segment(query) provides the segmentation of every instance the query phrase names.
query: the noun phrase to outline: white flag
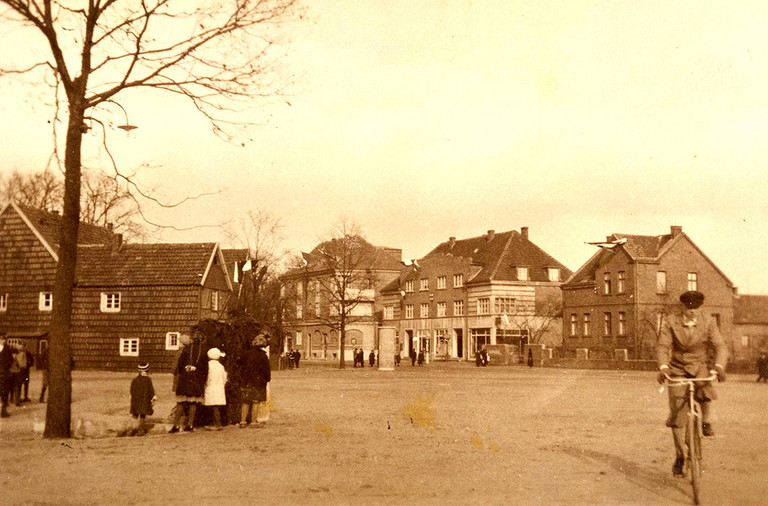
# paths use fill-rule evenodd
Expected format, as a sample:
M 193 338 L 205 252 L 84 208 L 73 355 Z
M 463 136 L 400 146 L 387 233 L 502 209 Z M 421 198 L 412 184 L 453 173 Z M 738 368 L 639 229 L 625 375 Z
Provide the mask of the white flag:
M 245 271 L 250 271 L 252 268 L 252 264 L 251 260 L 248 260 L 243 266 L 242 270 Z
M 509 325 L 510 323 L 509 318 L 507 314 L 504 314 L 503 317 L 505 325 Z

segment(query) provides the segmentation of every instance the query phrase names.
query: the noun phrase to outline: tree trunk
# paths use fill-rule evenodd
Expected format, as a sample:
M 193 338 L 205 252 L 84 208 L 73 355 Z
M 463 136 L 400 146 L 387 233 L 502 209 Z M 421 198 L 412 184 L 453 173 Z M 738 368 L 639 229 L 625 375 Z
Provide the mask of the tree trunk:
M 77 257 L 77 243 L 79 224 L 82 129 L 84 112 L 80 104 L 71 102 L 70 106 L 66 140 L 65 163 L 65 182 L 64 199 L 53 300 L 52 316 L 49 340 L 49 396 L 46 413 L 46 423 L 44 436 L 48 438 L 70 438 L 71 400 L 71 357 L 70 334 L 73 293 L 75 280 Z
M 339 368 L 341 369 L 345 369 L 345 349 L 346 327 L 346 322 L 344 316 L 341 316 L 340 321 L 340 332 L 339 349 L 340 347 Z

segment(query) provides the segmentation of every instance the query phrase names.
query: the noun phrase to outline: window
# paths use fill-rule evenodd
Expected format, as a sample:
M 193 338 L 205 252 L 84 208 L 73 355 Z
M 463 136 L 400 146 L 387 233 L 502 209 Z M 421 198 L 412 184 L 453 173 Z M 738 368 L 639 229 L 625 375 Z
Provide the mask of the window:
M 7 311 L 8 297 L 8 293 L 3 293 L 5 294 L 0 294 L 0 312 L 4 312 Z
M 571 314 L 570 317 L 570 336 L 573 337 L 577 336 L 578 317 L 577 314 Z
M 414 290 L 414 284 L 413 280 L 407 280 L 405 283 L 405 291 L 408 292 L 413 292 Z
M 121 293 L 117 292 L 111 293 L 102 292 L 101 294 L 100 311 L 103 312 L 110 313 L 119 312 L 121 309 Z
M 301 345 L 302 343 L 302 332 L 300 331 L 296 331 L 295 344 L 297 345 Z
M 166 335 L 165 350 L 179 350 L 179 342 L 180 332 L 167 332 Z
M 385 306 L 384 311 L 384 318 L 389 320 L 394 319 L 394 306 Z
M 463 274 L 454 274 L 453 277 L 453 286 L 456 287 L 463 287 L 464 285 L 464 281 Z
M 610 295 L 611 293 L 611 278 L 610 273 L 606 272 L 603 277 L 604 295 Z
M 453 315 L 456 316 L 463 316 L 464 314 L 464 301 L 462 300 L 456 300 L 453 304 Z
M 621 294 L 625 293 L 625 283 L 626 275 L 625 271 L 619 271 L 618 273 L 617 288 L 617 293 Z
M 420 317 L 423 318 L 428 318 L 429 316 L 429 303 L 421 303 L 420 306 Z
M 520 280 L 529 280 L 529 272 L 528 267 L 516 267 L 516 271 L 517 279 Z
M 303 282 L 302 284 L 301 282 L 297 284 L 296 287 L 297 296 L 300 297 L 303 295 L 303 288 L 304 290 Z
M 489 314 L 490 310 L 490 299 L 488 298 L 479 298 L 477 302 L 477 310 L 478 314 Z
M 299 300 L 296 305 L 296 318 L 301 319 L 303 318 L 303 306 L 301 301 Z
M 624 312 L 619 312 L 618 315 L 618 336 L 622 336 L 626 335 L 626 313 Z
M 120 356 L 130 356 L 137 357 L 139 354 L 139 338 L 120 338 Z
M 424 279 L 420 279 L 420 290 L 429 290 L 429 279 L 427 278 L 422 278 Z
M 656 274 L 656 294 L 667 294 L 667 279 L 665 271 L 658 271 Z
M 511 298 L 495 297 L 495 313 L 500 314 L 516 314 L 516 299 Z
M 407 304 L 405 307 L 405 317 L 408 319 L 412 319 L 414 316 L 414 308 L 413 304 Z
M 471 339 L 470 348 L 470 356 L 473 357 L 478 349 L 480 347 L 487 344 L 490 344 L 490 340 L 491 332 L 490 328 L 476 328 L 470 329 L 470 335 Z
M 438 276 L 437 279 L 437 289 L 445 289 L 446 287 L 446 276 Z
M 604 336 L 609 338 L 612 334 L 612 317 L 610 312 L 605 312 L 604 315 Z
M 555 282 L 560 281 L 560 270 L 557 268 L 547 268 L 548 276 L 549 281 Z
M 219 293 L 216 291 L 212 291 L 211 296 L 211 310 L 214 311 L 218 311 L 219 309 Z
M 695 273 L 691 272 L 687 274 L 687 290 L 692 291 L 697 291 L 698 289 L 698 282 L 697 273 Z
M 39 311 L 52 311 L 52 306 L 53 296 L 52 292 L 39 292 Z
M 583 316 L 583 333 L 584 337 L 586 337 L 590 336 L 591 318 L 591 317 L 590 313 L 585 313 Z
M 446 311 L 447 307 L 446 302 L 442 301 L 444 302 L 438 302 L 437 305 L 437 316 L 440 317 L 445 317 L 446 315 Z

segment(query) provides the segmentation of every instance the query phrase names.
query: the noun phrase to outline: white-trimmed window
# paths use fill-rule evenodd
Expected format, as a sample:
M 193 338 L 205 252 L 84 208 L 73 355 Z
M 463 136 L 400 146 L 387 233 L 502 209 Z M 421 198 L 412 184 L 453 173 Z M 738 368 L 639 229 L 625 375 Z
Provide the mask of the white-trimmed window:
M 656 276 L 656 294 L 667 294 L 667 277 L 665 271 L 657 271 Z
M 179 350 L 179 344 L 180 332 L 166 332 L 165 350 Z
M 603 333 L 605 337 L 610 337 L 612 334 L 612 316 L 610 312 L 605 312 L 604 315 L 604 331 Z
M 437 280 L 436 281 L 437 285 L 437 289 L 446 289 L 446 276 L 442 275 L 444 276 L 437 276 Z
M 0 312 L 4 312 L 7 311 L 8 299 L 8 295 L 7 293 L 4 293 L 0 294 Z
M 516 267 L 516 271 L 517 279 L 520 280 L 529 280 L 529 271 L 528 267 L 518 266 L 520 267 Z
M 412 319 L 414 316 L 414 308 L 413 304 L 406 304 L 405 309 L 405 315 L 406 319 Z
M 604 287 L 603 291 L 604 295 L 611 295 L 611 275 L 609 272 L 605 272 L 603 276 L 603 287 Z
M 302 345 L 302 332 L 300 331 L 296 331 L 295 344 L 298 345 Z
M 438 318 L 439 317 L 445 317 L 446 315 L 447 307 L 446 302 L 442 301 L 441 302 L 437 302 L 437 307 L 436 309 Z
M 477 313 L 480 314 L 489 314 L 490 310 L 490 298 L 479 298 L 477 302 Z
M 298 300 L 296 306 L 296 318 L 298 319 L 302 319 L 303 317 L 303 302 L 300 300 Z
M 390 306 L 385 306 L 384 311 L 384 318 L 388 320 L 390 320 L 394 319 L 394 306 L 388 305 Z
M 453 286 L 456 287 L 463 287 L 464 285 L 464 279 L 463 274 L 454 274 L 453 277 Z
M 462 300 L 456 300 L 453 304 L 453 315 L 456 316 L 463 316 L 464 314 L 464 301 Z
M 113 313 L 121 311 L 121 292 L 102 292 L 100 300 L 100 308 L 101 312 L 109 313 Z
M 572 337 L 576 337 L 577 335 L 578 322 L 578 318 L 577 314 L 571 314 L 570 317 L 570 336 Z
M 617 293 L 620 294 L 624 294 L 625 292 L 626 286 L 625 280 L 626 282 L 626 275 L 625 271 L 618 271 L 617 288 Z
M 516 302 L 515 298 L 495 297 L 495 314 L 516 314 Z
M 560 280 L 560 269 L 558 268 L 549 268 L 547 269 L 548 277 L 549 281 L 554 282 L 559 282 Z
M 697 273 L 691 272 L 690 271 L 687 275 L 687 290 L 692 291 L 697 291 L 698 289 L 698 278 Z
M 420 279 L 420 290 L 424 291 L 425 290 L 429 290 L 429 279 L 427 278 L 424 278 Z
M 619 312 L 618 315 L 618 336 L 622 336 L 626 335 L 626 312 Z
M 135 357 L 139 356 L 139 338 L 120 338 L 119 348 L 120 356 L 130 356 Z
M 212 291 L 211 296 L 211 310 L 214 311 L 218 311 L 219 309 L 219 292 L 217 291 Z
M 39 311 L 51 311 L 53 302 L 53 292 L 39 292 Z
M 583 318 L 583 333 L 584 337 L 588 337 L 590 335 L 591 321 L 591 317 L 590 313 L 584 313 Z
M 405 291 L 408 292 L 413 292 L 414 290 L 414 281 L 412 280 L 409 280 L 405 281 Z
M 421 303 L 420 306 L 420 316 L 421 318 L 425 318 L 429 317 L 429 303 Z

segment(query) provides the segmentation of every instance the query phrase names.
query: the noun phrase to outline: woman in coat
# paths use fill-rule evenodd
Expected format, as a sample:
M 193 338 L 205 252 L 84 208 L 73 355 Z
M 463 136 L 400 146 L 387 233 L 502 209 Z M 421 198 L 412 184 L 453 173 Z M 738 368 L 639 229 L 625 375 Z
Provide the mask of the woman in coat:
M 183 431 L 193 432 L 195 414 L 197 406 L 204 401 L 204 388 L 207 375 L 207 358 L 203 348 L 202 338 L 195 332 L 189 345 L 184 347 L 178 361 L 174 372 L 177 376 L 176 398 L 177 402 L 182 404 L 184 414 L 187 418 L 187 425 Z
M 240 390 L 241 406 L 241 415 L 240 428 L 245 428 L 248 424 L 248 415 L 253 419 L 259 411 L 261 404 L 267 402 L 267 386 L 271 379 L 271 374 L 269 360 L 263 348 L 267 345 L 266 336 L 259 334 L 252 342 L 251 347 L 245 355 L 242 364 L 242 381 Z

